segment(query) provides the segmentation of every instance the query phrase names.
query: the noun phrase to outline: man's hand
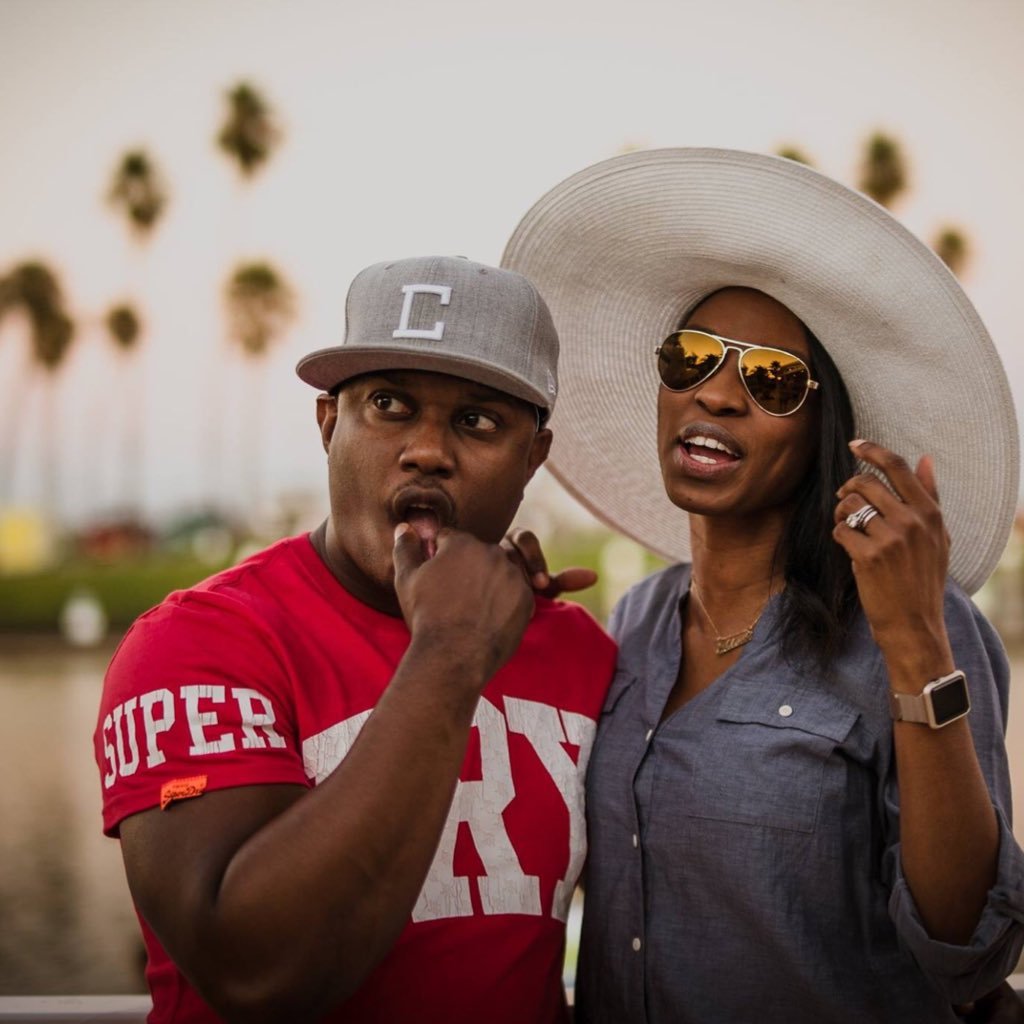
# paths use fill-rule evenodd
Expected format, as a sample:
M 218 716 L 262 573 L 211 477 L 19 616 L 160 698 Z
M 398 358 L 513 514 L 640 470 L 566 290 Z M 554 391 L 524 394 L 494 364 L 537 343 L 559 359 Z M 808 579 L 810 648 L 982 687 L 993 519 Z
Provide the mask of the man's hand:
M 416 645 L 429 644 L 449 652 L 460 666 L 460 679 L 473 680 L 478 692 L 517 649 L 533 610 L 533 596 L 520 569 L 513 565 L 498 546 L 487 544 L 462 531 L 444 529 L 438 533 L 436 554 L 428 560 L 416 533 L 407 523 L 400 523 L 396 529 L 394 553 L 395 587 L 404 618 Z
M 529 530 L 517 529 L 507 535 L 500 544 L 508 558 L 522 569 L 534 590 L 542 596 L 554 598 L 563 593 L 579 591 L 593 586 L 598 580 L 598 574 L 589 568 L 571 567 L 553 575 L 549 573 L 546 560 L 537 537 Z

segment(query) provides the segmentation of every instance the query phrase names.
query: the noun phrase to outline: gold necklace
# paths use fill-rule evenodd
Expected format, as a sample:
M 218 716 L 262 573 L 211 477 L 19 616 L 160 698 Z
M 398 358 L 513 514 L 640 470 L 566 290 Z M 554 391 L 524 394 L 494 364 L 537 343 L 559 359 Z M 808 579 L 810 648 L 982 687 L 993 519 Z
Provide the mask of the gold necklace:
M 754 630 L 772 595 L 770 588 L 768 596 L 762 605 L 751 623 L 745 628 L 735 633 L 727 635 L 720 635 L 718 629 L 699 594 L 696 580 L 692 578 L 690 590 L 708 621 L 715 635 L 715 654 L 724 655 L 746 644 L 751 640 Z

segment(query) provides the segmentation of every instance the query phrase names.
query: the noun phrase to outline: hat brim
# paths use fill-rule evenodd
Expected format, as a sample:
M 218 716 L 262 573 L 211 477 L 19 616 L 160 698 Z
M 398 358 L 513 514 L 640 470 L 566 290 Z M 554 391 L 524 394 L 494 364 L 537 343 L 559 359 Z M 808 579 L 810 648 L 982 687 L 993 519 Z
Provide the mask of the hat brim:
M 296 373 L 304 382 L 327 392 L 348 380 L 367 373 L 405 370 L 420 370 L 441 373 L 478 383 L 511 395 L 547 411 L 550 407 L 550 397 L 520 378 L 502 371 L 486 362 L 473 360 L 464 356 L 456 357 L 431 353 L 418 349 L 389 345 L 385 347 L 340 346 L 318 350 L 302 358 L 296 367 Z
M 969 593 L 977 590 L 995 567 L 1008 538 L 1018 495 L 1019 449 L 1016 417 L 1005 371 L 985 327 L 957 281 L 935 254 L 876 203 L 809 168 L 782 158 L 716 149 L 669 149 L 632 153 L 588 167 L 550 190 L 524 217 L 506 247 L 502 263 L 532 279 L 546 299 L 561 339 L 559 406 L 552 419 L 554 439 L 547 466 L 573 496 L 604 522 L 670 560 L 689 560 L 688 518 L 666 498 L 656 451 L 656 347 L 702 297 L 729 285 L 759 289 L 793 310 L 826 347 L 843 377 L 853 406 L 856 434 L 900 453 L 912 465 L 926 452 L 934 457 L 945 523 L 952 537 L 950 573 Z

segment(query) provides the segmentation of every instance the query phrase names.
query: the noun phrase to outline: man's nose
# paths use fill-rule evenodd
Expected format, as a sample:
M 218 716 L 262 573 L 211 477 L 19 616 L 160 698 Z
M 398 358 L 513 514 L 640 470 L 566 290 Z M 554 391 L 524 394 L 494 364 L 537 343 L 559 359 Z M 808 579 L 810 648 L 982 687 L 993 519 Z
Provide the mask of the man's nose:
M 400 463 L 403 469 L 419 471 L 426 474 L 450 476 L 455 466 L 453 447 L 453 434 L 449 423 L 436 417 L 421 415 L 410 425 L 400 457 Z

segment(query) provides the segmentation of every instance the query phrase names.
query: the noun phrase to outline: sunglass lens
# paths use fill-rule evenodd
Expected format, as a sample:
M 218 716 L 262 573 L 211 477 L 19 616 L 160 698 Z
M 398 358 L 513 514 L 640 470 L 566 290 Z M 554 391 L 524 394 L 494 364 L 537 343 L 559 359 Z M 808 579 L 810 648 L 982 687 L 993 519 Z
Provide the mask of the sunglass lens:
M 725 348 L 716 338 L 694 331 L 679 331 L 669 336 L 660 347 L 658 355 L 658 369 L 661 380 L 670 390 L 681 391 L 694 387 L 710 376 L 721 363 Z
M 751 349 L 743 352 L 740 358 L 740 367 L 746 387 L 751 396 L 763 410 L 778 415 L 784 415 L 795 411 L 801 404 L 807 392 L 810 370 L 800 358 L 777 350 Z

